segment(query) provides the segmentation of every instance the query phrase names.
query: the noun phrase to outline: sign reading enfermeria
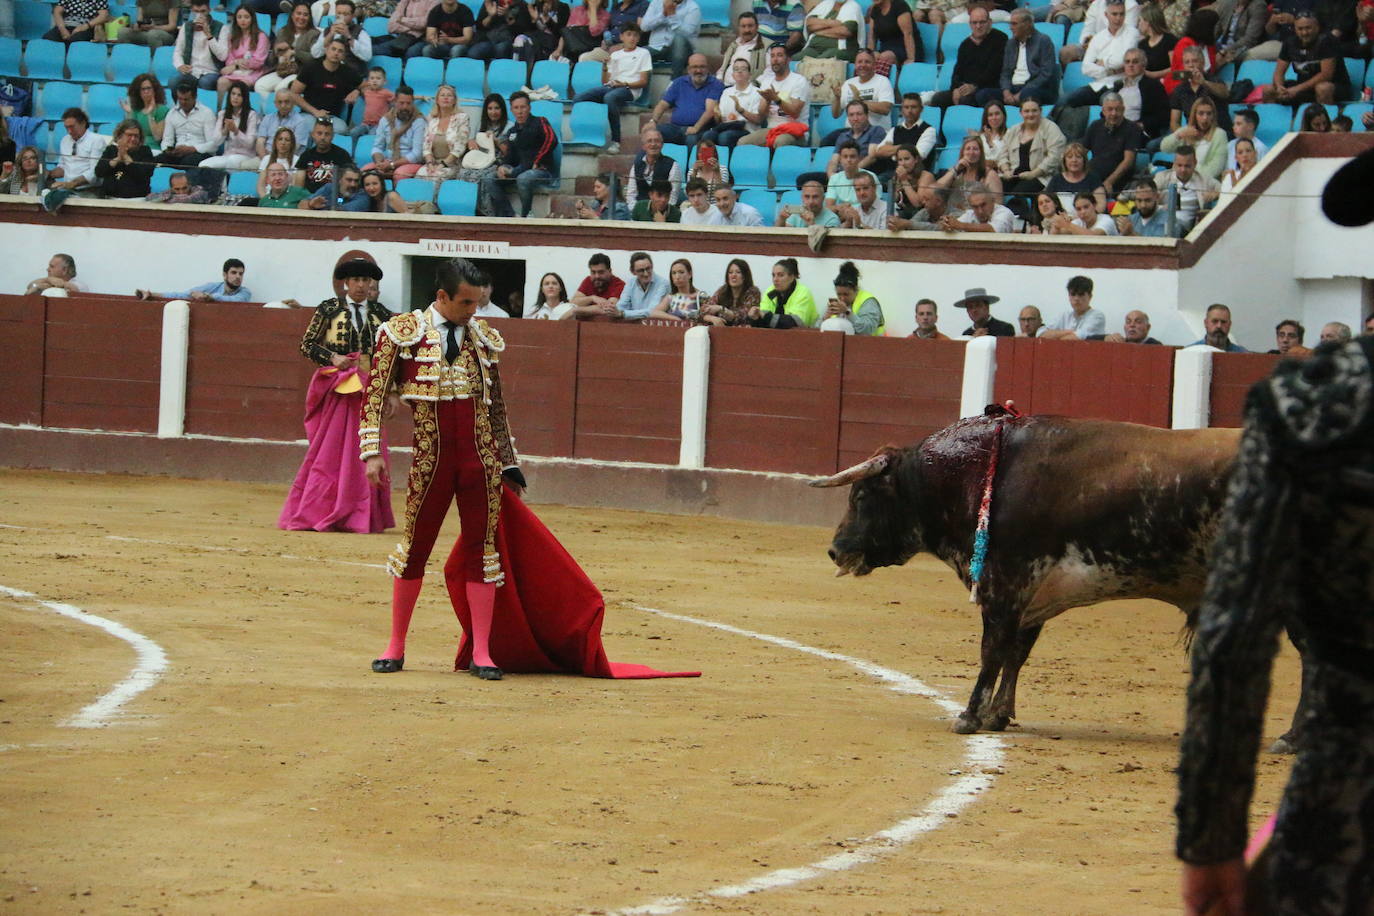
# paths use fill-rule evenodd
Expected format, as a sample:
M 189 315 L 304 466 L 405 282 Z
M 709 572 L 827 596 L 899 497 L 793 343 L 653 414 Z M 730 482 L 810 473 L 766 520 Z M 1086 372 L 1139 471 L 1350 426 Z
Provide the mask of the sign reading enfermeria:
M 456 256 L 486 257 L 509 258 L 509 243 L 501 241 L 478 241 L 443 239 L 421 239 L 418 244 L 423 253 Z

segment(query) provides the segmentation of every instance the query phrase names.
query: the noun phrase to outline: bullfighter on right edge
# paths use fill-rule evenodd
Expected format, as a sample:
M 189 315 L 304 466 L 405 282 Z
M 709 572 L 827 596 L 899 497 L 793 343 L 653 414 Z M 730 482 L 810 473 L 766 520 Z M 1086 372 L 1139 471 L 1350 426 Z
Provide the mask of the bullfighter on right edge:
M 1229 916 L 1250 913 L 1314 916 L 1370 916 L 1374 911 L 1374 584 L 1374 337 L 1322 346 L 1306 362 L 1286 361 L 1250 392 L 1238 467 L 1233 478 L 1193 649 L 1187 720 L 1181 750 L 1177 853 L 1184 862 L 1183 891 L 1186 914 Z M 1268 847 L 1252 866 L 1249 881 L 1241 858 L 1273 656 L 1284 624 L 1304 657 L 1304 694 L 1297 732 L 1298 752 Z M 1374 220 L 1374 152 L 1345 166 L 1327 188 L 1326 213 L 1345 225 Z M 1346 218 L 1354 201 L 1363 201 L 1364 217 Z M 1342 177 L 1356 182 L 1340 193 Z

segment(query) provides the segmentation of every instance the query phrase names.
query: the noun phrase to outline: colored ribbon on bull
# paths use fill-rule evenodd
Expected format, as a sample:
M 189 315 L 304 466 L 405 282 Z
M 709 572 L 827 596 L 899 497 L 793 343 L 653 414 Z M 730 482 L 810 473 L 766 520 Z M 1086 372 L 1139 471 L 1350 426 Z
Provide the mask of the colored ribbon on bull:
M 973 546 L 973 552 L 969 568 L 971 583 L 969 603 L 977 603 L 977 593 L 986 558 L 989 538 L 989 525 L 994 481 L 997 468 L 1004 423 L 999 419 L 996 423 L 988 465 L 985 476 Z

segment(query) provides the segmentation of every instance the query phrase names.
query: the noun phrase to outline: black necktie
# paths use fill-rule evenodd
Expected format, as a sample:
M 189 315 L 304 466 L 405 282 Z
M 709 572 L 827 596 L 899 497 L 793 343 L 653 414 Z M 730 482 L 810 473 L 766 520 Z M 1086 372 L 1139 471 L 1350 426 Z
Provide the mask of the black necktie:
M 457 335 L 458 325 L 454 323 L 448 323 L 445 351 L 445 359 L 451 364 L 455 362 L 458 357 L 460 346 L 459 340 Z
M 367 345 L 368 330 L 368 326 L 366 322 L 366 314 L 364 305 L 350 301 L 349 304 L 355 329 L 357 333 L 360 349 L 365 349 Z

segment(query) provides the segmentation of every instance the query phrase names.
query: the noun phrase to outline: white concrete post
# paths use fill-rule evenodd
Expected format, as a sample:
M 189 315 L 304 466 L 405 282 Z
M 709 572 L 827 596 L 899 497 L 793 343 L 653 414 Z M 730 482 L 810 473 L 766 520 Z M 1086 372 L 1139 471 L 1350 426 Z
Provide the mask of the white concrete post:
M 176 438 L 184 435 L 189 337 L 189 304 L 184 300 L 171 300 L 164 305 L 162 329 L 158 427 L 158 438 Z
M 710 359 L 709 327 L 699 326 L 687 330 L 683 339 L 683 371 L 681 417 L 681 439 L 679 465 L 685 468 L 705 468 L 705 445 Z
M 1172 427 L 1176 429 L 1199 429 L 1208 427 L 1210 420 L 1210 392 L 1212 373 L 1212 354 L 1218 351 L 1208 345 L 1195 345 L 1178 350 L 1175 355 L 1173 381 Z
M 997 338 L 990 336 L 972 338 L 967 344 L 962 383 L 960 415 L 966 417 L 982 415 L 986 406 L 993 403 L 996 368 L 996 352 Z

